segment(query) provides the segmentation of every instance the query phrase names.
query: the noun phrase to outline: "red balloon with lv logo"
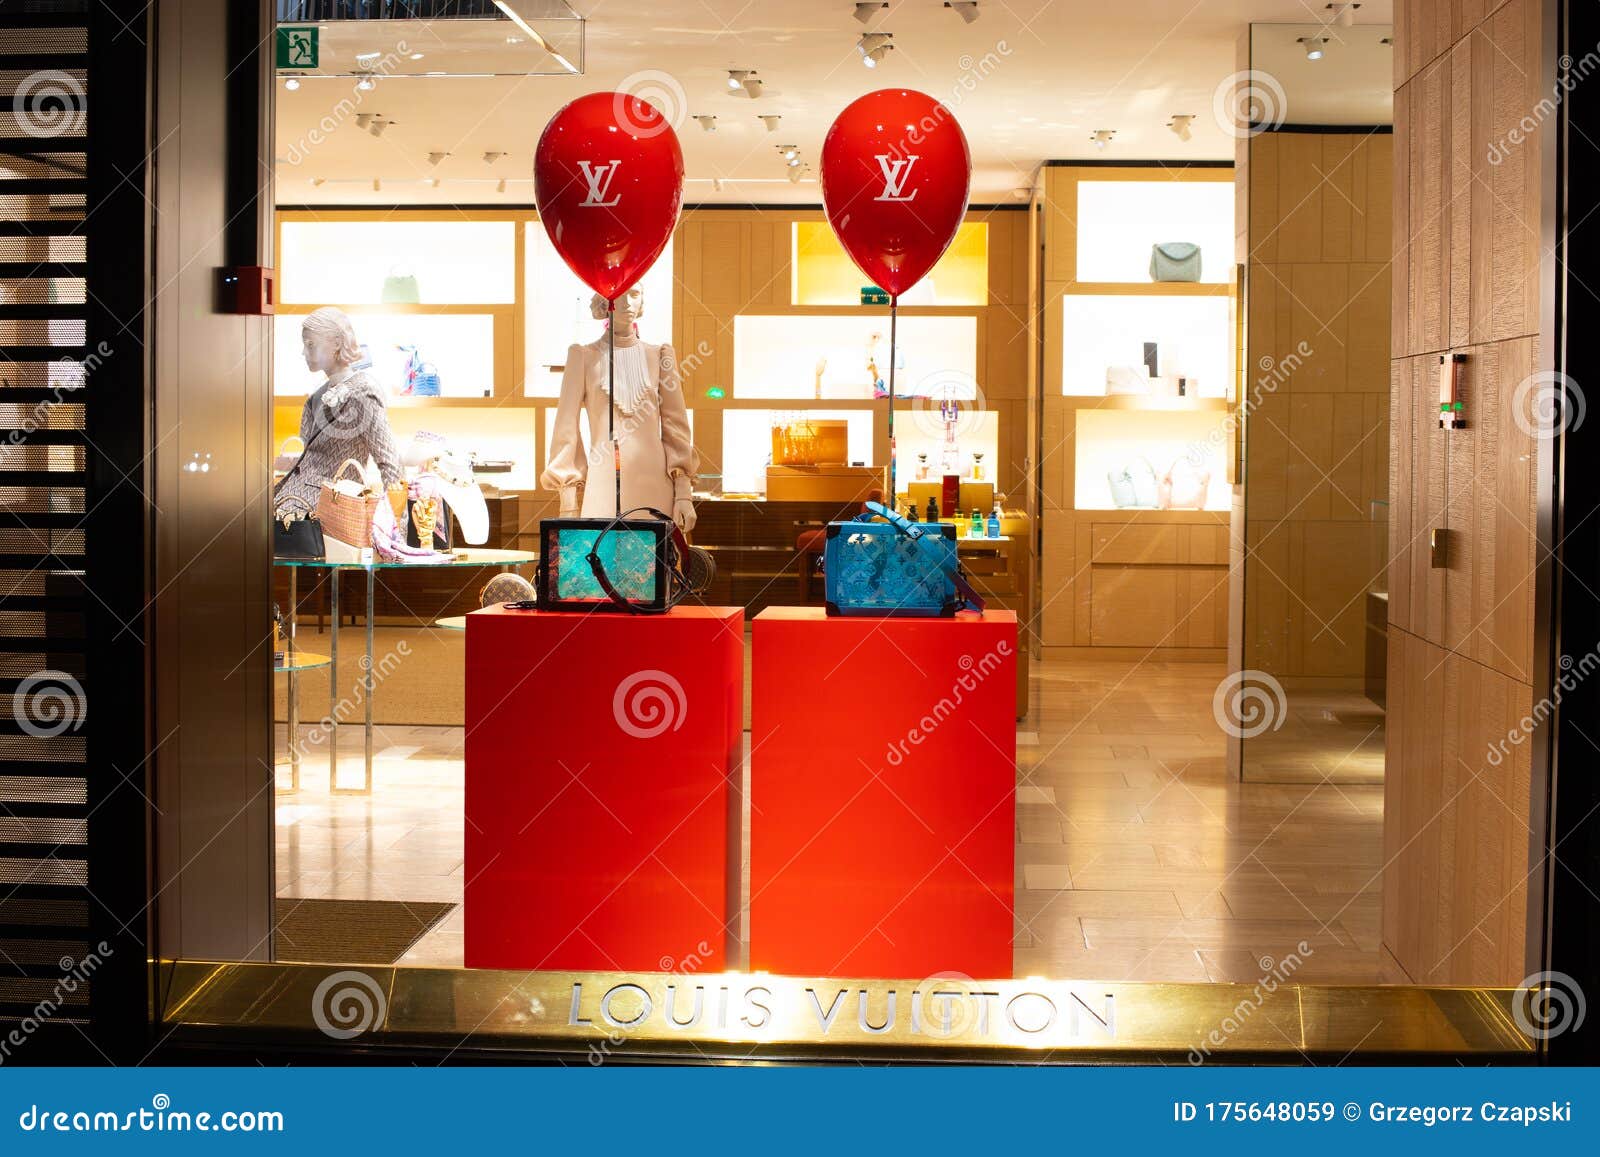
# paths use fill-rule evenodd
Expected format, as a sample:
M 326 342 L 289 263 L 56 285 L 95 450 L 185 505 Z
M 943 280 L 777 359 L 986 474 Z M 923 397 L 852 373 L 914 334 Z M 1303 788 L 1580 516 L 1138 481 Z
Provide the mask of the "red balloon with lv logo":
M 970 152 L 963 132 L 949 108 L 928 95 L 908 89 L 884 89 L 864 95 L 845 108 L 831 125 L 823 144 L 820 177 L 824 204 L 830 225 L 853 260 L 874 283 L 896 299 L 928 273 L 951 243 L 966 211 L 971 172 Z
M 610 302 L 637 283 L 667 245 L 680 214 L 684 174 L 681 146 L 670 123 L 654 105 L 639 97 L 617 92 L 598 92 L 579 97 L 559 110 L 542 131 L 534 155 L 535 201 L 541 221 L 559 255 L 588 286 Z

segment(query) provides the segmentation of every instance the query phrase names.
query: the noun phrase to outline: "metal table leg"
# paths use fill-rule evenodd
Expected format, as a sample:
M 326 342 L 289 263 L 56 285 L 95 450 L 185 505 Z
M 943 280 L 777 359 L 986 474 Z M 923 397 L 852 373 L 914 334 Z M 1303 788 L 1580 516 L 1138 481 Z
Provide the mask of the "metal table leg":
M 298 709 L 298 674 L 294 668 L 296 649 L 297 567 L 289 566 L 288 571 L 288 609 L 285 621 L 285 663 L 288 668 L 286 725 L 291 767 L 291 793 L 300 791 L 301 755 L 298 745 L 299 714 Z
M 337 792 L 338 742 L 338 632 L 340 620 L 339 604 L 339 569 L 335 567 L 328 570 L 330 586 L 330 616 L 332 624 L 330 642 L 329 709 L 328 713 L 327 740 L 329 747 L 329 792 Z

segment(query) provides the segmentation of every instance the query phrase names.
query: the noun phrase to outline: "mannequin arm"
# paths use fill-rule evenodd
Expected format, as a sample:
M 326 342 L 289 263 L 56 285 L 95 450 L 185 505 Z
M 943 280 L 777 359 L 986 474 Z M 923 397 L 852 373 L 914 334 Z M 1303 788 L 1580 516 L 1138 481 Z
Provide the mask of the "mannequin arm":
M 674 486 L 673 521 L 686 532 L 692 530 L 696 520 L 692 499 L 692 479 L 698 468 L 699 456 L 693 445 L 674 349 L 668 344 L 662 344 L 660 358 L 661 429 L 667 469 Z
M 369 432 L 369 453 L 378 468 L 385 486 L 406 480 L 400 451 L 396 444 L 388 418 L 386 405 L 381 395 L 375 393 L 359 395 L 359 403 L 367 410 L 366 427 Z
M 579 345 L 572 345 L 568 352 L 552 434 L 549 460 L 540 480 L 541 487 L 559 491 L 561 517 L 575 517 L 580 508 L 582 488 L 586 480 L 588 462 L 586 448 L 581 445 L 579 418 L 583 408 L 585 388 L 585 349 Z

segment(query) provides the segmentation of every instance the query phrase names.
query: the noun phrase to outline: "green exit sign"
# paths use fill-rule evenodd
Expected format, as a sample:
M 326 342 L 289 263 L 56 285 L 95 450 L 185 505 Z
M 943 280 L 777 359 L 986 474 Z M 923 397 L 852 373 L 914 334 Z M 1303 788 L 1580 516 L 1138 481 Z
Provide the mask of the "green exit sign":
M 319 42 L 319 29 L 315 26 L 278 26 L 275 30 L 275 61 L 277 69 L 314 69 L 318 67 Z
M 874 285 L 860 287 L 860 305 L 885 305 L 890 304 L 890 296 L 886 291 Z

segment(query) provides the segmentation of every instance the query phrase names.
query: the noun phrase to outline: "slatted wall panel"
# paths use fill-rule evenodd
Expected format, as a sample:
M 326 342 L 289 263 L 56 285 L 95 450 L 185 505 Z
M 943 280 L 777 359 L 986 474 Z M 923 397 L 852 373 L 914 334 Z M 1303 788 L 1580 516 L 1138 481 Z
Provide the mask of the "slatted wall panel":
M 0 1049 L 19 1026 L 27 1035 L 61 1033 L 87 1021 L 96 959 L 91 949 L 87 838 L 90 793 L 86 757 L 91 692 L 85 667 L 87 457 L 95 452 L 85 436 L 86 385 L 99 363 L 88 344 L 87 149 L 90 20 L 87 0 L 22 0 L 0 14 Z

